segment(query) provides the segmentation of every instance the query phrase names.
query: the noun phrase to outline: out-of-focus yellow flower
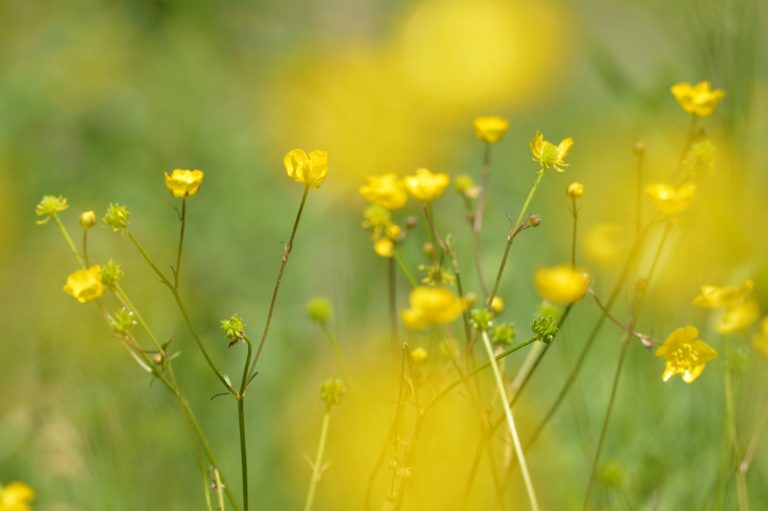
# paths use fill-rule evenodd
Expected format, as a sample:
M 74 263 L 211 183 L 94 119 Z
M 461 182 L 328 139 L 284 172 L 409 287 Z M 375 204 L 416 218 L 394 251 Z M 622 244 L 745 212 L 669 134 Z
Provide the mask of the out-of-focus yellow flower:
M 625 243 L 623 228 L 619 225 L 610 223 L 604 223 L 593 226 L 585 232 L 583 245 L 587 256 L 594 263 L 603 265 L 615 262 L 621 254 Z
M 63 289 L 68 294 L 72 296 L 80 303 L 86 303 L 102 296 L 104 292 L 104 287 L 102 282 L 100 266 L 95 265 L 85 269 L 80 269 L 69 275 Z
M 684 381 L 690 383 L 700 376 L 705 367 L 706 363 L 719 357 L 717 351 L 702 340 L 698 339 L 698 330 L 693 326 L 687 326 L 674 330 L 664 342 L 656 351 L 656 356 L 665 358 L 666 362 L 665 370 L 661 378 L 666 383 L 674 374 L 681 374 Z
M 94 211 L 90 210 L 84 212 L 79 215 L 79 222 L 83 230 L 87 230 L 94 226 L 97 222 L 97 218 Z
M 700 117 L 708 117 L 713 113 L 718 103 L 725 96 L 725 92 L 720 89 L 712 89 L 709 81 L 703 81 L 694 85 L 687 83 L 679 83 L 671 87 L 671 91 L 684 111 Z
M 759 315 L 759 307 L 757 303 L 754 299 L 747 299 L 737 304 L 727 307 L 723 312 L 715 326 L 718 333 L 727 335 L 740 332 L 750 327 L 757 319 Z
M 164 176 L 165 185 L 174 197 L 180 198 L 184 198 L 192 196 L 198 192 L 204 177 L 204 172 L 200 170 L 174 169 L 170 175 L 166 172 Z
M 562 265 L 554 267 L 541 268 L 536 271 L 534 278 L 537 289 L 540 295 L 545 299 L 550 302 L 561 304 L 569 304 L 578 300 L 584 296 L 589 286 L 590 280 L 590 276 L 586 271 L 574 268 L 569 265 Z
M 450 177 L 444 173 L 434 173 L 425 168 L 417 169 L 415 174 L 407 176 L 403 179 L 403 183 L 410 194 L 415 198 L 423 202 L 430 202 L 440 197 L 444 192 L 450 182 Z
M 508 128 L 509 124 L 507 120 L 498 116 L 481 116 L 474 119 L 474 126 L 475 136 L 480 140 L 487 143 L 494 143 L 498 142 L 502 139 Z
M 504 302 L 502 298 L 498 296 L 494 296 L 491 302 L 490 306 L 490 310 L 496 315 L 501 314 L 504 309 Z
M 456 191 L 467 199 L 476 199 L 480 193 L 480 188 L 475 183 L 472 177 L 467 174 L 462 174 L 455 177 L 454 184 Z
M 655 203 L 659 212 L 664 215 L 673 216 L 686 211 L 692 206 L 696 193 L 696 186 L 691 183 L 685 183 L 678 187 L 668 183 L 655 183 L 647 187 L 646 191 L 651 197 Z
M 367 184 L 360 187 L 359 192 L 364 198 L 373 203 L 378 204 L 390 210 L 396 210 L 401 208 L 407 203 L 407 194 L 403 184 L 393 172 L 376 176 L 369 176 Z
M 563 160 L 568 154 L 574 143 L 573 139 L 570 137 L 565 138 L 557 145 L 545 140 L 543 134 L 538 130 L 530 144 L 533 160 L 539 162 L 542 167 L 547 169 L 551 167 L 557 170 L 557 172 L 564 172 L 564 167 L 570 165 Z
M 302 149 L 293 149 L 286 154 L 284 158 L 284 164 L 288 177 L 299 183 L 303 183 L 313 188 L 319 188 L 326 178 L 328 168 L 327 163 L 328 155 L 326 151 L 315 150 L 310 152 L 309 155 Z
M 67 199 L 62 196 L 57 196 L 45 195 L 36 206 L 35 210 L 36 216 L 44 217 L 36 222 L 38 224 L 44 224 L 49 221 L 52 216 L 61 212 L 65 211 L 68 207 Z
M 421 329 L 431 325 L 452 323 L 466 310 L 468 304 L 448 288 L 419 286 L 412 290 L 409 297 L 410 307 L 402 311 L 401 318 L 407 329 Z
M 568 186 L 567 190 L 567 194 L 570 198 L 574 199 L 582 197 L 584 193 L 584 184 L 577 182 L 573 182 Z
M 740 286 L 731 286 L 721 287 L 710 285 L 705 285 L 701 287 L 701 291 L 699 295 L 695 296 L 692 302 L 696 306 L 704 308 L 719 308 L 732 306 L 744 300 L 754 290 L 754 283 L 750 278 L 741 282 Z
M 374 241 L 373 248 L 377 255 L 388 258 L 394 256 L 394 251 L 395 247 L 394 243 L 391 239 L 387 238 L 382 238 Z
M 417 365 L 421 365 L 427 362 L 428 357 L 428 353 L 423 347 L 418 347 L 413 349 L 410 353 L 410 357 L 412 362 Z
M 756 352 L 768 359 L 768 316 L 762 320 L 759 333 L 755 334 L 752 340 L 752 345 Z
M 20 482 L 12 482 L 4 486 L 0 485 L 0 511 L 31 511 L 30 502 L 34 499 L 35 495 L 31 487 L 24 483 Z

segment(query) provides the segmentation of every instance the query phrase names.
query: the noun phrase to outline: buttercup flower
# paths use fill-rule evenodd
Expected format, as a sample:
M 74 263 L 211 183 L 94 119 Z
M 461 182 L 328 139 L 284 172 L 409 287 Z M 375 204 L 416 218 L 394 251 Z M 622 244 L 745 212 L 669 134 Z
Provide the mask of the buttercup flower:
M 757 319 L 759 314 L 759 308 L 757 302 L 753 299 L 747 299 L 738 304 L 727 307 L 723 312 L 715 326 L 718 333 L 725 335 L 736 333 L 744 330 L 751 326 Z
M 699 377 L 705 367 L 706 363 L 717 358 L 718 354 L 713 348 L 698 338 L 698 330 L 692 326 L 687 326 L 673 331 L 660 347 L 656 351 L 656 356 L 666 358 L 665 370 L 661 378 L 666 383 L 674 374 L 681 374 L 684 381 L 689 384 Z
M 449 175 L 442 173 L 434 173 L 425 168 L 417 169 L 415 174 L 407 176 L 402 180 L 408 192 L 415 198 L 423 202 L 430 202 L 440 197 L 444 192 L 450 182 Z
M 80 303 L 87 303 L 102 296 L 104 292 L 104 288 L 101 277 L 101 268 L 97 264 L 86 269 L 80 269 L 69 275 L 63 289 L 68 294 L 72 296 Z
M 743 281 L 739 286 L 731 286 L 721 287 L 710 285 L 702 285 L 700 294 L 695 297 L 692 303 L 698 307 L 707 308 L 719 308 L 732 306 L 744 300 L 754 290 L 754 282 L 749 279 Z
M 88 230 L 96 224 L 97 220 L 96 216 L 94 211 L 90 210 L 84 212 L 79 215 L 79 221 L 80 225 L 83 230 Z
M 44 224 L 49 221 L 52 216 L 58 213 L 65 211 L 68 207 L 67 199 L 62 196 L 57 196 L 45 195 L 36 206 L 35 210 L 36 216 L 44 217 L 36 222 L 38 224 Z
M 422 286 L 412 289 L 409 298 L 410 308 L 403 310 L 400 317 L 407 329 L 421 329 L 431 325 L 440 324 L 447 324 L 456 320 L 467 309 L 467 303 L 456 295 L 452 290 L 442 287 L 431 287 Z
M 753 336 L 752 345 L 756 352 L 762 356 L 768 359 L 768 316 L 762 320 L 759 333 Z
M 570 137 L 565 138 L 557 145 L 545 140 L 543 134 L 538 130 L 530 144 L 533 160 L 539 162 L 543 168 L 553 168 L 558 172 L 564 172 L 563 167 L 570 165 L 563 160 L 568 154 L 574 143 L 573 139 Z
M 474 119 L 474 126 L 475 136 L 480 140 L 487 143 L 495 143 L 500 141 L 503 137 L 508 128 L 509 124 L 507 120 L 498 116 L 481 116 Z
M 174 197 L 180 198 L 184 198 L 192 196 L 198 192 L 204 177 L 204 172 L 200 170 L 174 169 L 170 175 L 166 172 L 164 175 L 165 185 Z
M 31 487 L 24 483 L 20 482 L 12 482 L 5 486 L 0 485 L 0 511 L 31 511 L 30 502 L 34 499 L 35 495 Z
M 326 178 L 328 169 L 327 165 L 328 155 L 326 151 L 315 150 L 310 152 L 309 155 L 302 149 L 293 149 L 286 154 L 284 158 L 284 164 L 288 177 L 299 183 L 303 183 L 313 188 L 319 188 Z
M 664 215 L 673 216 L 681 213 L 689 209 L 692 205 L 695 198 L 696 190 L 696 186 L 691 183 L 685 183 L 678 187 L 668 183 L 655 183 L 647 187 L 646 191 L 651 197 L 655 203 L 659 212 Z
M 577 182 L 573 182 L 568 186 L 567 190 L 567 194 L 570 198 L 574 199 L 582 197 L 584 193 L 584 184 Z
M 401 208 L 407 203 L 407 193 L 403 184 L 394 173 L 389 173 L 377 176 L 369 176 L 367 184 L 360 187 L 359 192 L 364 198 L 371 202 L 382 206 L 389 210 L 396 210 Z
M 712 114 L 720 100 L 725 96 L 725 92 L 720 89 L 711 89 L 710 82 L 706 81 L 702 81 L 694 85 L 687 83 L 679 83 L 671 87 L 671 91 L 684 111 L 700 117 L 706 117 Z
M 502 298 L 498 296 L 494 296 L 489 307 L 492 312 L 497 315 L 504 311 L 504 302 Z
M 546 300 L 553 303 L 564 304 L 569 304 L 578 300 L 584 296 L 589 286 L 590 280 L 589 274 L 585 271 L 580 269 L 576 269 L 569 265 L 561 265 L 556 267 L 542 268 L 536 271 L 534 278 L 537 289 L 540 295 Z

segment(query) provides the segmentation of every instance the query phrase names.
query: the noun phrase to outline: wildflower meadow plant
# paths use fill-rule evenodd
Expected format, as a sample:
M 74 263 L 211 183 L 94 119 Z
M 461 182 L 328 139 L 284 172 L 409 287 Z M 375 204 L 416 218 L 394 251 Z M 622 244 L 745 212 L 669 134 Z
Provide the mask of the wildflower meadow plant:
M 460 444 L 473 460 L 466 466 L 454 467 L 465 479 L 460 488 L 447 488 L 459 509 L 469 509 L 485 458 L 492 488 L 486 509 L 548 509 L 546 492 L 553 482 L 530 461 L 531 448 L 548 430 L 566 398 L 573 395 L 587 357 L 606 323 L 618 328 L 615 366 L 605 368 L 612 376 L 606 405 L 599 417 L 598 442 L 587 445 L 588 480 L 578 494 L 583 510 L 598 508 L 597 486 L 620 481 L 619 471 L 604 463 L 615 405 L 628 358 L 645 356 L 658 366 L 653 381 L 670 388 L 675 374 L 690 385 L 709 373 L 722 372 L 727 438 L 718 479 L 721 493 L 735 477 L 740 511 L 748 508 L 747 468 L 766 415 L 747 444 L 742 436 L 746 426 L 736 424 L 733 356 L 744 351 L 736 338 L 750 339 L 755 353 L 768 358 L 768 319 L 761 320 L 753 279 L 727 286 L 703 285 L 700 290 L 679 290 L 690 307 L 712 312 L 711 323 L 679 325 L 662 341 L 639 329 L 646 299 L 656 284 L 659 262 L 672 250 L 670 240 L 683 229 L 685 215 L 696 208 L 703 154 L 712 154 L 714 141 L 697 139 L 693 123 L 680 158 L 664 181 L 646 182 L 643 158 L 653 148 L 640 144 L 631 149 L 637 159 L 635 236 L 627 253 L 612 248 L 613 226 L 602 223 L 586 237 L 601 262 L 625 256 L 615 277 L 577 256 L 577 237 L 584 226 L 579 210 L 593 207 L 592 184 L 563 180 L 571 171 L 572 137 L 553 143 L 537 130 L 528 146 L 533 164 L 516 170 L 516 178 L 530 186 L 526 196 L 512 211 L 506 232 L 485 232 L 483 219 L 500 213 L 487 208 L 491 176 L 502 164 L 491 150 L 504 142 L 526 147 L 508 135 L 509 122 L 501 116 L 476 117 L 473 132 L 483 151 L 478 174 L 419 169 L 386 169 L 359 182 L 363 226 L 372 245 L 371 265 L 388 277 L 379 295 L 388 323 L 387 343 L 375 358 L 396 368 L 387 409 L 391 412 L 365 484 L 364 501 L 347 503 L 350 509 L 400 510 L 415 493 L 413 487 L 426 468 L 417 459 L 437 425 L 429 422 L 451 395 L 462 395 L 463 412 L 479 431 L 479 441 Z M 191 316 L 183 289 L 189 269 L 182 273 L 188 210 L 205 191 L 203 170 L 176 169 L 161 175 L 178 211 L 179 230 L 171 266 L 159 262 L 139 239 L 129 207 L 110 202 L 101 220 L 119 239 L 132 246 L 174 302 L 190 338 L 165 342 L 122 286 L 132 275 L 114 260 L 88 250 L 98 222 L 93 210 L 78 214 L 80 245 L 67 226 L 70 204 L 63 196 L 45 195 L 35 209 L 39 224 L 54 222 L 74 259 L 60 271 L 67 278 L 63 290 L 78 302 L 95 307 L 137 366 L 169 391 L 189 432 L 200 471 L 199 493 L 207 509 L 263 509 L 263 495 L 250 493 L 248 438 L 260 434 L 260 425 L 246 425 L 244 409 L 260 363 L 276 313 L 276 303 L 309 197 L 328 178 L 328 153 L 295 149 L 284 155 L 285 175 L 302 187 L 298 208 L 285 243 L 261 331 L 253 334 L 254 317 L 236 314 L 220 321 L 222 341 L 217 345 L 201 338 L 199 320 Z M 335 454 L 329 436 L 348 427 L 342 409 L 364 398 L 366 372 L 359 372 L 337 336 L 333 303 L 325 297 L 307 298 L 306 315 L 324 337 L 333 366 L 341 378 L 332 377 L 320 385 L 320 401 L 302 407 L 307 417 L 322 414 L 316 453 L 311 461 L 304 511 L 316 508 L 326 472 L 346 469 L 329 463 Z M 176 377 L 182 343 L 192 342 L 219 385 L 215 397 L 233 399 L 240 461 L 240 494 L 219 459 Z M 535 376 L 547 370 L 547 355 L 576 316 L 593 326 L 568 371 L 546 373 L 547 385 L 557 389 L 549 403 L 537 403 L 535 410 L 523 413 L 518 405 Z M 532 263 L 535 271 L 525 276 L 512 249 L 518 236 L 533 244 L 541 227 L 562 232 L 571 250 Z M 705 83 L 674 85 L 672 93 L 684 111 L 696 119 L 711 117 L 726 93 Z M 558 198 L 572 215 L 565 221 L 540 216 L 535 194 L 545 178 L 559 187 Z M 34 493 L 23 482 L 0 487 L 0 511 L 25 511 Z M 534 310 L 525 310 L 517 296 L 502 296 L 502 283 L 514 280 L 537 291 L 541 301 Z M 241 359 L 242 372 L 234 379 L 224 373 L 216 359 L 226 350 Z M 446 229 L 445 209 L 457 194 L 467 223 Z M 488 267 L 489 235 L 502 248 L 494 266 Z M 510 481 L 519 476 L 524 490 L 514 495 Z M 530 324 L 511 321 L 522 310 Z M 622 300 L 627 306 L 623 316 L 615 312 Z M 469 239 L 469 251 L 458 243 Z M 515 203 L 512 194 L 503 208 Z

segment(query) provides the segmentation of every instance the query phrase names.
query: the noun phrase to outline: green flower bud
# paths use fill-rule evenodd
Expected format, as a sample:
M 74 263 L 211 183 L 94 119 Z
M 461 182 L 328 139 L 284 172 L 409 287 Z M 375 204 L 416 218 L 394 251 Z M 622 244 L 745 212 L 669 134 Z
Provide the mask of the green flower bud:
M 124 234 L 127 229 L 130 213 L 124 205 L 110 203 L 106 214 L 102 221 L 111 227 L 114 232 Z
M 101 278 L 103 283 L 108 286 L 113 287 L 117 284 L 124 274 L 122 268 L 114 260 L 110 259 L 106 264 L 102 266 L 101 271 Z
M 330 301 L 324 297 L 314 297 L 307 304 L 307 313 L 310 319 L 321 324 L 325 324 L 331 317 L 333 313 Z
M 122 309 L 113 314 L 111 318 L 111 326 L 114 332 L 120 334 L 127 334 L 136 324 L 133 312 L 123 307 Z
M 494 343 L 505 345 L 509 345 L 513 343 L 516 337 L 516 329 L 512 323 L 503 323 L 494 327 L 491 334 L 491 338 Z
M 221 320 L 221 328 L 224 332 L 226 338 L 230 341 L 229 344 L 230 347 L 244 339 L 245 335 L 244 328 L 245 330 L 245 323 L 236 313 L 226 320 Z
M 339 403 L 341 399 L 346 392 L 346 389 L 343 383 L 340 379 L 330 379 L 322 384 L 320 392 L 321 401 L 322 399 L 328 408 Z
M 485 331 L 492 325 L 493 313 L 489 310 L 485 308 L 481 309 L 476 309 L 472 310 L 470 317 L 473 326 L 479 331 Z
M 548 315 L 547 316 L 539 317 L 534 320 L 531 326 L 532 330 L 539 340 L 547 344 L 551 343 L 559 332 L 558 323 L 552 316 Z

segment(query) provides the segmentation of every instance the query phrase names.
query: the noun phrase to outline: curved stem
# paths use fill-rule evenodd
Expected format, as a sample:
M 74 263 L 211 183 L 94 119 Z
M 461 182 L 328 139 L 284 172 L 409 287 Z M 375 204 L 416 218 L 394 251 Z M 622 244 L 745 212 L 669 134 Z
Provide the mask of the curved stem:
M 309 191 L 309 186 L 305 185 L 303 194 L 301 200 L 292 228 L 288 243 L 285 246 L 281 260 L 281 264 L 273 291 L 271 300 L 264 329 L 254 357 L 251 363 L 248 375 L 248 381 L 251 381 L 268 335 L 279 291 L 284 273 L 292 250 L 295 237 L 297 230 L 307 199 Z
M 515 451 L 521 470 L 532 511 L 538 511 L 538 504 L 535 492 L 524 455 L 512 412 L 508 402 L 509 401 L 506 390 L 493 350 L 490 340 L 486 331 L 482 331 L 481 335 L 483 340 L 496 383 L 498 392 L 501 397 L 510 433 L 512 438 Z

